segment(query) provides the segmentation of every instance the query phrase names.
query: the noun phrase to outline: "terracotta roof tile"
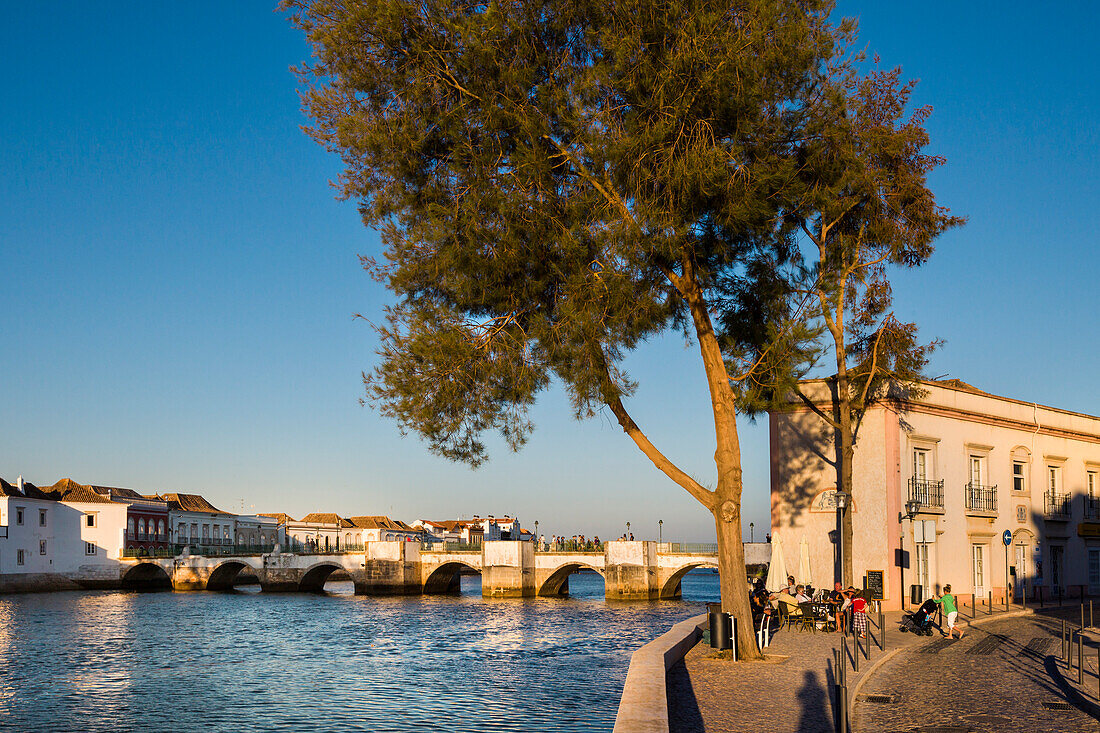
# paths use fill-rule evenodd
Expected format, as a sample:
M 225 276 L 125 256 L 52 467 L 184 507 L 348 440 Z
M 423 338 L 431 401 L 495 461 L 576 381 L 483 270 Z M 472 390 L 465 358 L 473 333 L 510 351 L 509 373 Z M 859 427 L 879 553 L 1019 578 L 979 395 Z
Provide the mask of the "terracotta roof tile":
M 358 528 L 377 529 L 403 530 L 410 529 L 408 526 L 382 515 L 372 515 L 368 516 L 357 516 L 348 518 L 353 526 Z
M 12 497 L 35 499 L 53 501 L 57 500 L 55 495 L 43 491 L 31 483 L 24 481 L 24 493 L 20 493 L 17 487 L 1 479 L 0 480 L 0 495 Z
M 260 516 L 277 519 L 280 524 L 285 524 L 289 522 L 297 521 L 292 517 L 285 513 L 261 513 L 257 516 Z
M 334 524 L 344 528 L 350 528 L 356 526 L 347 520 L 334 513 L 310 513 L 301 519 L 300 522 L 315 523 Z
M 79 484 L 66 477 L 47 489 L 61 501 L 88 503 L 113 503 L 111 499 L 96 492 L 93 487 Z
M 167 501 L 171 509 L 186 511 L 199 512 L 228 515 L 230 514 L 215 507 L 201 495 L 180 493 L 166 493 L 168 494 L 148 496 L 144 498 L 154 498 L 160 500 Z

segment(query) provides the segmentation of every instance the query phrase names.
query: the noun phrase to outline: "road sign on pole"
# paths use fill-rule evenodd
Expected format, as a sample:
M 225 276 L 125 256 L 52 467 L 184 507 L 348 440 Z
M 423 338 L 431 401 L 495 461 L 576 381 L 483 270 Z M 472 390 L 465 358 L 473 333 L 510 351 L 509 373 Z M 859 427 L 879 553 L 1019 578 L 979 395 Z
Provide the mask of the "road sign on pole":
M 1006 580 L 1005 589 L 1005 605 L 1007 610 L 1010 604 L 1009 599 L 1009 550 L 1012 540 L 1012 533 L 1010 529 L 1005 529 L 1002 535 L 1002 539 L 1005 549 L 1005 576 Z M 990 603 L 990 609 L 992 613 L 992 600 Z
M 1002 535 L 1003 544 L 1007 547 L 1011 545 L 1012 539 L 1012 534 L 1011 530 L 1005 529 Z

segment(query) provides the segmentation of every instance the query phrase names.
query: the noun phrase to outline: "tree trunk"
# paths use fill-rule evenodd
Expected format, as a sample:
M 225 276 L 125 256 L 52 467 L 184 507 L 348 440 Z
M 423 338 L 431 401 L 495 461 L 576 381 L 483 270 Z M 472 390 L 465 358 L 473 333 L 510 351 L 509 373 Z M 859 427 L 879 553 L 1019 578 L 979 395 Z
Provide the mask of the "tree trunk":
M 843 537 L 844 554 L 841 581 L 845 588 L 853 584 L 853 524 L 852 517 L 854 504 L 853 483 L 853 459 L 854 453 L 853 430 L 850 400 L 844 398 L 848 386 L 846 382 L 839 388 L 840 398 L 839 422 L 841 426 L 839 432 L 839 445 L 837 449 L 837 463 L 838 487 L 849 495 L 848 508 L 843 511 L 840 531 Z
M 758 647 L 748 595 L 747 578 L 743 543 L 741 535 L 741 515 L 739 502 L 726 500 L 713 509 L 717 534 L 721 598 L 722 609 L 736 618 L 736 646 L 738 650 L 738 659 L 756 659 L 762 656 Z

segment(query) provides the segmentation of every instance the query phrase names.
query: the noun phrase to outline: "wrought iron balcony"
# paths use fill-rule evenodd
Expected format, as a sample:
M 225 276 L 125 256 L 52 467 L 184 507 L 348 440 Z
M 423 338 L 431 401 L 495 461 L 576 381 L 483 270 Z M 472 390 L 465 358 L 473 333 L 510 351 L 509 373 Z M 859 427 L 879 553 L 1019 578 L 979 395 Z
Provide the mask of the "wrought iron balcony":
M 942 511 L 944 506 L 944 480 L 920 480 L 912 477 L 909 481 L 908 494 L 908 500 L 919 502 L 922 510 L 930 508 Z
M 1044 493 L 1044 515 L 1047 520 L 1053 520 L 1066 521 L 1070 519 L 1071 515 L 1071 500 L 1069 494 L 1048 491 Z
M 966 484 L 965 491 L 966 509 L 972 512 L 993 513 L 997 512 L 997 486 L 986 486 L 972 482 Z
M 1100 519 L 1100 499 L 1088 496 L 1083 496 L 1084 508 L 1084 518 L 1093 520 Z

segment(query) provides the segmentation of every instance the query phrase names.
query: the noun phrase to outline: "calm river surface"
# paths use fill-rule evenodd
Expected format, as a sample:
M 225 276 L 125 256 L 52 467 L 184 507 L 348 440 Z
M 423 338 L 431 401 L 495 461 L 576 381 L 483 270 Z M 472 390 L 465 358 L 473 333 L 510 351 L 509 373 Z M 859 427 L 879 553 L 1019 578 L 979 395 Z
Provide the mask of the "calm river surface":
M 602 578 L 587 572 L 570 577 L 570 599 L 482 600 L 479 577 L 464 577 L 462 595 L 396 598 L 353 596 L 351 582 L 327 584 L 327 595 L 261 595 L 256 587 L 229 593 L 76 592 L 0 596 L 0 730 L 25 731 L 277 730 L 374 731 L 611 731 L 631 652 L 678 621 L 704 611 L 704 602 L 718 599 L 717 575 L 706 569 L 689 573 L 683 580 L 684 601 L 605 603 Z

